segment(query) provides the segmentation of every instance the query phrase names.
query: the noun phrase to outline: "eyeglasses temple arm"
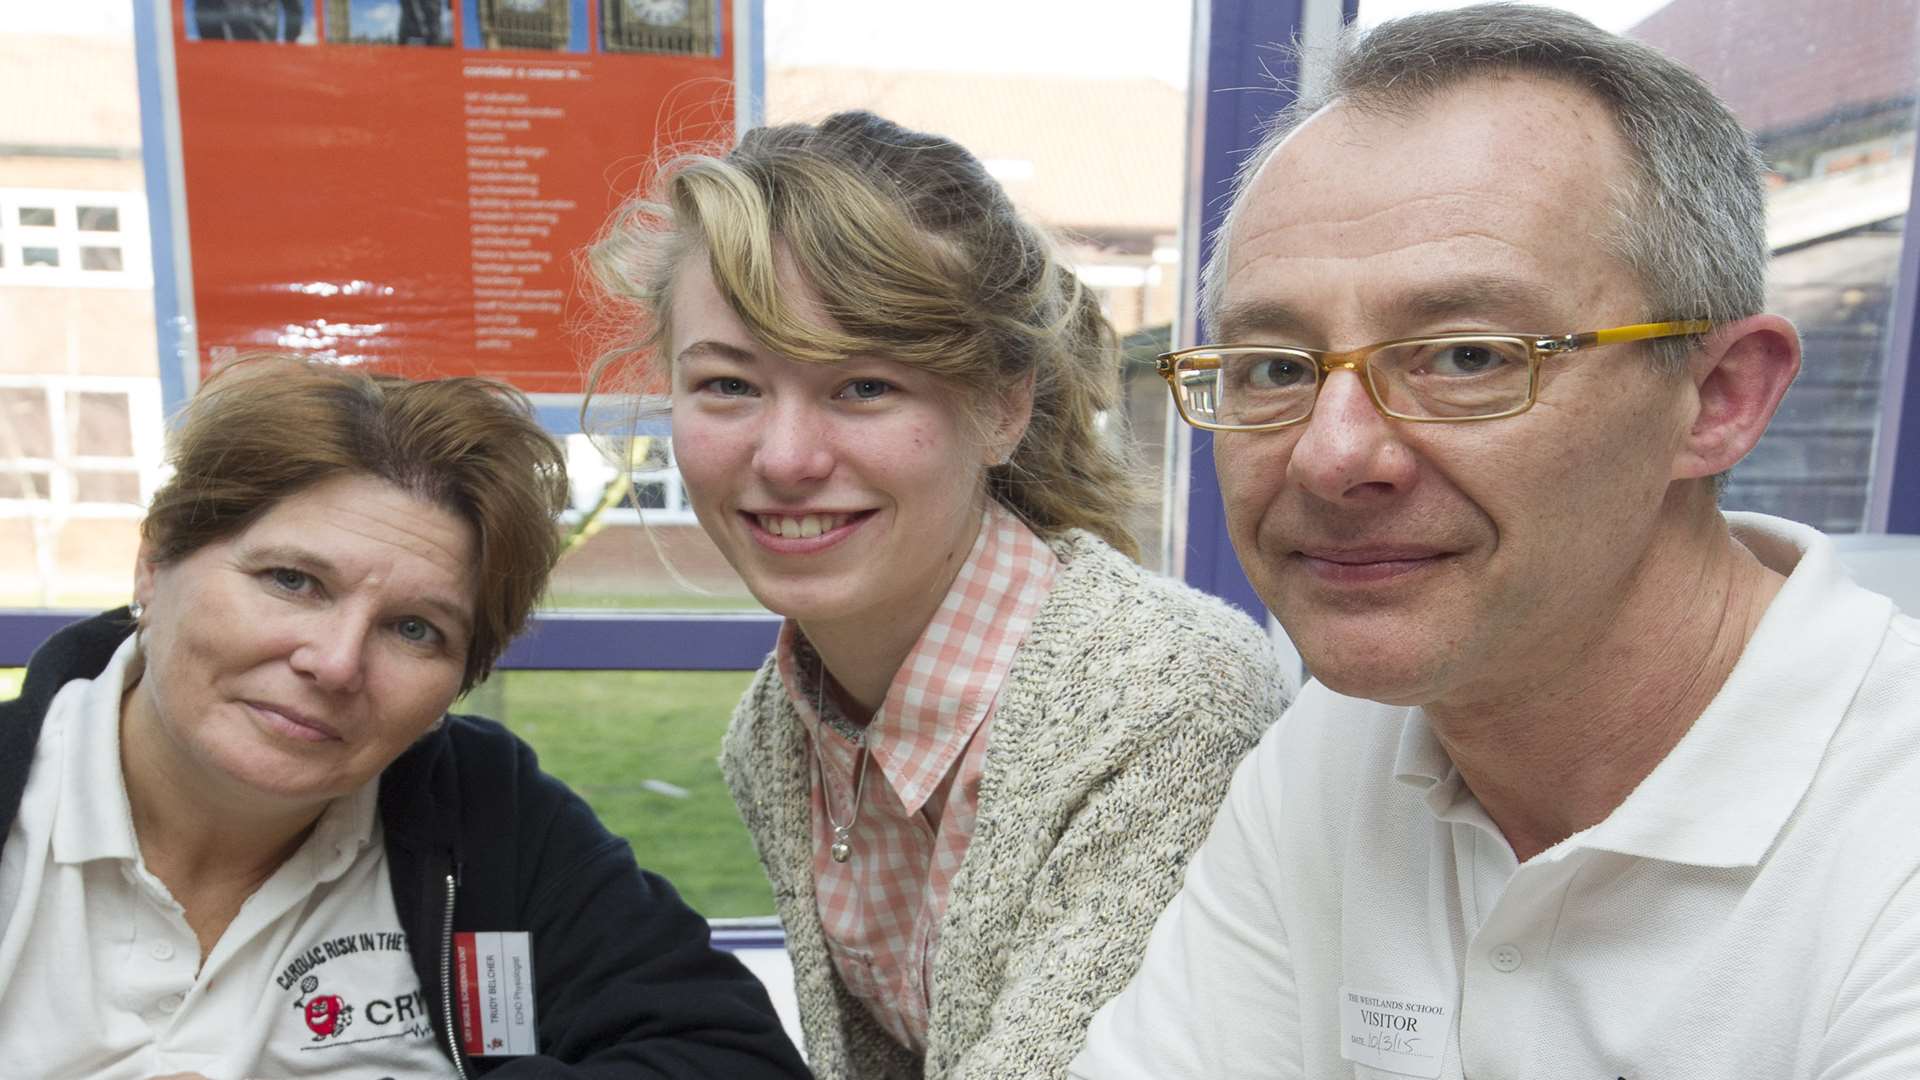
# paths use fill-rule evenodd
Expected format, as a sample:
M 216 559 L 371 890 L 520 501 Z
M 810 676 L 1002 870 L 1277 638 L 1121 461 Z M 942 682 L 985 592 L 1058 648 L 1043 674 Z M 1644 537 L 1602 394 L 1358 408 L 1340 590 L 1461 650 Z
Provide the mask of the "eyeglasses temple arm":
M 1596 345 L 1607 345 L 1706 333 L 1715 325 L 1709 320 L 1685 320 L 1679 321 L 1636 324 L 1543 340 L 1536 345 L 1543 351 L 1553 353 L 1565 352 Z

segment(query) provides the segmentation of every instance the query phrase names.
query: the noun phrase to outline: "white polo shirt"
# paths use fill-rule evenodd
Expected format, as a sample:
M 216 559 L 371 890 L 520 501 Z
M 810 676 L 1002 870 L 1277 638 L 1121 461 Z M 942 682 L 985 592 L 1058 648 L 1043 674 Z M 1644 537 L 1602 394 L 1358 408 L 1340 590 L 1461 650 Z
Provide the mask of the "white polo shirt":
M 391 895 L 374 785 L 328 806 L 305 843 L 246 902 L 204 961 L 182 910 L 141 858 L 120 766 L 119 718 L 122 686 L 136 652 L 130 638 L 98 678 L 67 683 L 49 707 L 19 814 L 0 849 L 0 1076 L 137 1080 L 189 1070 L 216 1080 L 301 1077 L 404 1078 L 452 1076 L 452 1065 L 437 1048 Z
M 1789 575 L 1721 691 L 1665 760 L 1603 821 L 1520 864 L 1454 768 L 1420 711 L 1345 698 L 1314 682 L 1239 769 L 1219 818 L 1154 934 L 1135 981 L 1098 1014 L 1071 1074 L 1083 1078 L 1384 1077 L 1562 1080 L 1761 1080 L 1920 1077 L 1920 624 L 1846 578 L 1829 540 L 1803 525 L 1736 513 L 1733 532 L 1767 565 Z

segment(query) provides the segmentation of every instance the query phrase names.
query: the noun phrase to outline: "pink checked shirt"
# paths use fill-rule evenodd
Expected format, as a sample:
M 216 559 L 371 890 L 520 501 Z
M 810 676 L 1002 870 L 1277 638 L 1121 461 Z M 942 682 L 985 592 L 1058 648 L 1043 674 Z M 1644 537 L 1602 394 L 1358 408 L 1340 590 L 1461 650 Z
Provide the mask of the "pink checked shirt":
M 1058 562 L 1046 544 L 996 501 L 986 513 L 974 547 L 934 616 L 895 675 L 883 704 L 864 731 L 871 755 L 849 863 L 835 863 L 828 854 L 833 838 L 826 805 L 843 824 L 850 817 L 860 747 L 814 713 L 820 666 L 817 656 L 791 619 L 782 628 L 776 650 L 779 673 L 820 761 L 811 795 L 816 895 L 825 939 L 840 979 L 896 1040 L 920 1053 L 925 1050 L 932 965 L 950 887 L 973 833 L 989 728 L 1004 678 L 1058 572 Z

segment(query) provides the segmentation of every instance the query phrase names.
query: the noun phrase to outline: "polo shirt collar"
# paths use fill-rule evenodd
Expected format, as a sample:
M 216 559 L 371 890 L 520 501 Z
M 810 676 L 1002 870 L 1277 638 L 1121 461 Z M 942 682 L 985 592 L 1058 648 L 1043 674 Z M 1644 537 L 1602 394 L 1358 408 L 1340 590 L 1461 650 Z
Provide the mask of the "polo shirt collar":
M 76 864 L 102 858 L 137 859 L 138 848 L 120 764 L 120 711 L 127 674 L 137 661 L 137 633 L 124 639 L 104 669 L 91 680 L 75 679 L 62 688 L 49 711 L 59 715 L 62 744 L 61 781 L 52 833 L 52 856 L 57 863 Z
M 1476 826 L 1504 842 L 1501 832 L 1466 784 L 1433 730 L 1422 708 L 1406 708 L 1394 768 L 1394 779 L 1421 791 L 1423 801 L 1438 821 Z
M 1728 513 L 1732 534 L 1766 566 L 1787 576 L 1722 688 L 1681 740 L 1609 817 L 1544 854 L 1576 846 L 1708 867 L 1757 866 L 1805 795 L 1837 729 L 1875 657 L 1895 609 L 1890 599 L 1855 585 L 1842 566 L 1831 540 L 1810 527 L 1758 514 Z
M 1767 567 L 1787 576 L 1720 691 L 1675 747 L 1606 819 L 1540 853 L 1533 861 L 1555 861 L 1583 849 L 1606 850 L 1637 857 L 1711 867 L 1757 866 L 1803 797 L 1876 652 L 1895 610 L 1891 600 L 1857 586 L 1846 574 L 1830 539 L 1811 527 L 1759 514 L 1727 513 L 1733 535 Z M 1439 820 L 1469 822 L 1498 832 L 1462 779 L 1419 708 L 1407 709 L 1393 771 L 1397 780 L 1423 790 L 1426 803 Z

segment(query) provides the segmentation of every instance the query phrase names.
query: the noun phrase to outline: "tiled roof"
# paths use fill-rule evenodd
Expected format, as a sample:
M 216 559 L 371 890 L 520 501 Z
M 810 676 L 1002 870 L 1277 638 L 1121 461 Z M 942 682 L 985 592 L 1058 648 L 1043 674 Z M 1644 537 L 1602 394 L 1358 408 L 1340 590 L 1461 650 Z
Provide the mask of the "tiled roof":
M 1818 122 L 1833 115 L 1873 109 L 1913 97 L 1916 81 L 1916 25 L 1920 18 L 1920 0 L 1675 0 L 1629 30 L 1628 35 L 1657 47 L 1702 75 L 1748 128 L 1762 137 Z
M 1098 80 L 1037 76 L 812 67 L 770 69 L 767 74 L 768 121 L 815 121 L 838 109 L 865 108 L 910 127 L 951 136 L 986 161 L 1022 209 L 1050 227 L 1091 234 L 1172 234 L 1180 217 L 1185 129 L 1185 90 L 1152 79 Z

